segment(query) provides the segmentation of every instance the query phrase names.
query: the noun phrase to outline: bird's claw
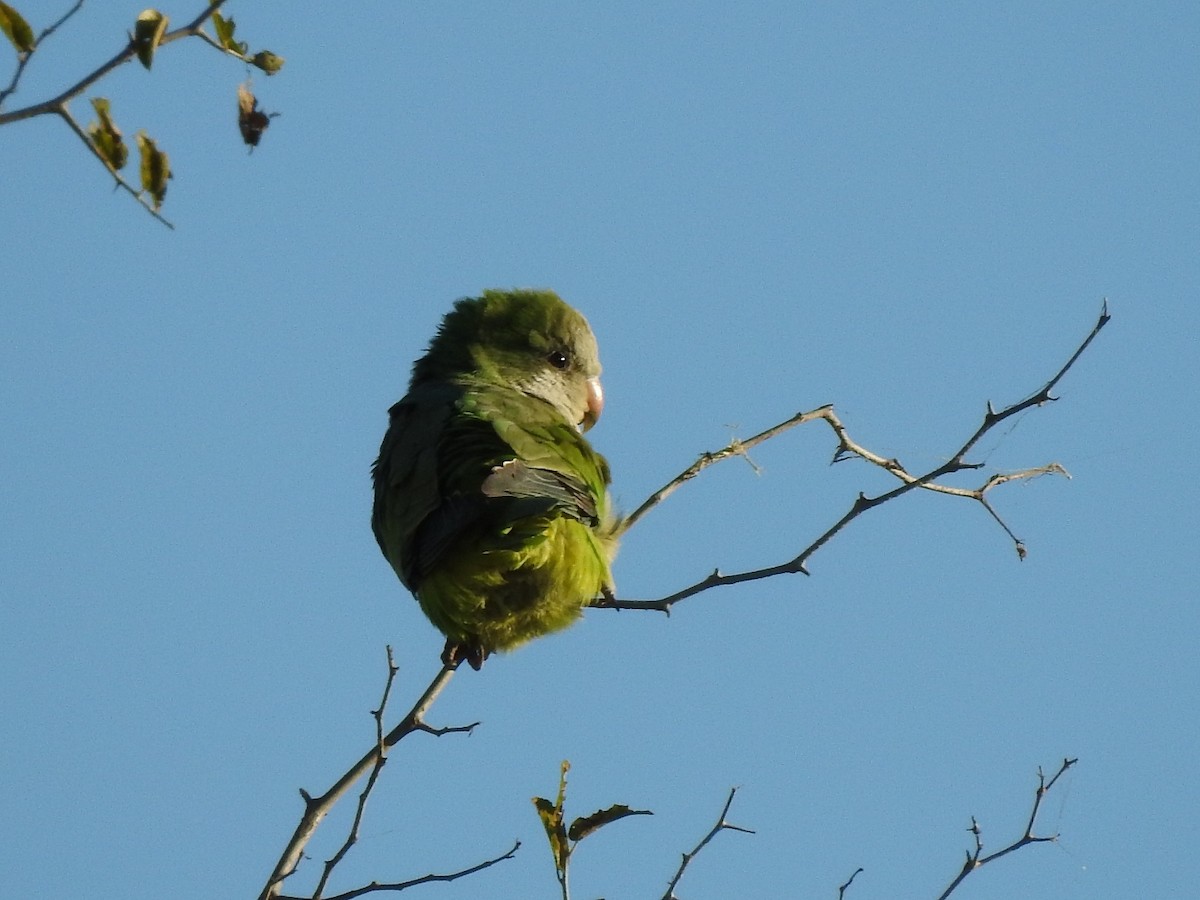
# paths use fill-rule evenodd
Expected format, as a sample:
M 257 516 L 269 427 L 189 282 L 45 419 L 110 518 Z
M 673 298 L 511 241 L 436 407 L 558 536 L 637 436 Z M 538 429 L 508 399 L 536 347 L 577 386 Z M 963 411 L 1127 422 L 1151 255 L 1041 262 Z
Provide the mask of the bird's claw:
M 448 639 L 441 656 L 441 660 L 445 666 L 455 669 L 465 660 L 475 671 L 479 671 L 490 654 L 488 650 L 476 644 Z

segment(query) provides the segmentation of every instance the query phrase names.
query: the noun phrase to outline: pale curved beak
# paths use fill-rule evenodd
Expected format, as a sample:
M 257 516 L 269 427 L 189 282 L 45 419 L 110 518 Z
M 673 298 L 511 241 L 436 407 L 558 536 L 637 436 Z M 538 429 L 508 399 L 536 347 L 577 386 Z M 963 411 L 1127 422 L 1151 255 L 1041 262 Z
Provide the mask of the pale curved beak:
M 580 427 L 582 431 L 586 431 L 594 425 L 602 413 L 604 404 L 604 398 L 602 386 L 598 377 L 588 378 L 586 383 L 587 387 L 586 407 Z

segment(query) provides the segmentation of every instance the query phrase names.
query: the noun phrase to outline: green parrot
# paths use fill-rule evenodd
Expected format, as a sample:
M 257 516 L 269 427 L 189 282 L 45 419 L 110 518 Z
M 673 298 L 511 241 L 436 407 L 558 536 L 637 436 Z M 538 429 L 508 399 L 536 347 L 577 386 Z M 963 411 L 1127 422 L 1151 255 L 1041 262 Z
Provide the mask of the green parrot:
M 596 597 L 612 596 L 611 562 L 616 550 L 616 520 L 610 509 L 608 464 L 581 434 L 597 420 L 603 405 L 597 342 L 585 318 L 551 291 L 488 291 L 479 297 L 460 299 L 444 318 L 425 355 L 415 362 L 407 394 L 389 410 L 390 422 L 373 469 L 374 497 L 372 528 L 381 549 L 402 583 L 414 594 L 426 616 L 447 638 L 442 662 L 453 666 L 465 659 L 477 671 L 490 653 L 511 649 L 531 639 L 570 626 Z

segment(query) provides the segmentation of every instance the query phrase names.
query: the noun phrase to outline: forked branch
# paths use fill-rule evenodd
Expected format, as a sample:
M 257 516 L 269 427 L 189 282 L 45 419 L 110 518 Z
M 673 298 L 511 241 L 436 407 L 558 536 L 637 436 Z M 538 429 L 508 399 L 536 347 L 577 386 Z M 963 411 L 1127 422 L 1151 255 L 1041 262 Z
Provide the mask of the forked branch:
M 114 70 L 139 55 L 139 43 L 132 34 L 127 35 L 126 44 L 107 60 L 53 97 L 6 113 L 2 109 L 4 103 L 15 93 L 28 65 L 42 43 L 82 8 L 83 0 L 78 0 L 67 12 L 38 35 L 31 48 L 19 53 L 15 70 L 9 84 L 0 91 L 0 126 L 45 115 L 53 115 L 61 118 L 101 164 L 114 180 L 115 186 L 127 192 L 154 217 L 169 228 L 175 227 L 158 210 L 160 199 L 153 202 L 148 198 L 146 188 L 140 189 L 126 179 L 100 149 L 75 117 L 70 108 L 70 103 Z M 155 44 L 157 49 L 184 38 L 198 38 L 221 52 L 262 68 L 269 73 L 282 64 L 282 60 L 269 53 L 272 62 L 264 64 L 258 60 L 263 54 L 251 57 L 229 45 L 213 39 L 204 29 L 204 25 L 224 4 L 227 0 L 211 0 L 200 13 L 183 26 L 162 34 Z
M 1058 372 L 1030 396 L 997 412 L 988 402 L 981 425 L 941 465 L 922 474 L 913 474 L 899 460 L 875 453 L 853 439 L 831 405 L 800 413 L 745 440 L 736 440 L 720 450 L 706 453 L 643 502 L 618 528 L 623 534 L 684 483 L 717 462 L 746 453 L 754 447 L 798 425 L 817 420 L 825 421 L 838 439 L 832 462 L 857 457 L 881 468 L 901 482 L 896 488 L 871 498 L 861 492 L 844 515 L 793 558 L 775 565 L 729 574 L 715 570 L 704 579 L 657 600 L 628 600 L 610 596 L 597 599 L 592 605 L 603 608 L 655 610 L 668 613 L 675 603 L 713 588 L 764 579 L 785 574 L 807 574 L 806 561 L 861 514 L 917 489 L 978 501 L 1008 535 L 1020 559 L 1026 555 L 1026 546 L 994 509 L 987 496 L 992 489 L 1006 483 L 1049 475 L 1070 476 L 1064 467 L 1055 462 L 1014 472 L 993 474 L 976 488 L 964 488 L 942 483 L 940 479 L 957 472 L 982 468 L 983 464 L 968 462 L 966 457 L 984 435 L 1004 421 L 1028 408 L 1056 400 L 1051 392 L 1110 319 L 1106 302 L 1090 332 Z
M 302 790 L 301 794 L 305 802 L 305 812 L 260 895 L 260 900 L 269 900 L 280 897 L 280 885 L 295 872 L 305 848 L 321 822 L 337 802 L 361 777 L 369 772 L 376 774 L 386 761 L 388 749 L 413 732 L 423 732 L 437 736 L 449 733 L 470 732 L 476 725 L 434 728 L 424 722 L 424 715 L 450 681 L 457 666 L 444 665 L 405 717 L 389 732 L 378 739 L 375 745 L 322 795 L 315 797 Z M 374 776 L 360 799 L 360 812 L 374 783 Z M 385 692 L 385 699 L 390 692 L 393 675 L 389 674 L 389 680 Z M 340 854 L 331 861 L 330 870 L 344 854 Z M 382 723 L 382 703 L 377 722 Z M 392 665 L 389 653 L 389 672 Z
M 324 890 L 333 871 L 357 841 L 368 798 L 373 790 L 387 757 L 388 747 L 384 739 L 384 715 L 398 669 L 395 663 L 392 648 L 389 644 L 386 649 L 388 673 L 379 707 L 371 713 L 376 725 L 376 744 L 377 754 L 364 788 L 359 796 L 354 817 L 347 838 L 335 854 L 325 862 L 321 877 L 313 894 L 311 900 L 320 900 Z
M 972 816 L 969 830 L 974 837 L 974 849 L 966 852 L 966 859 L 962 868 L 943 893 L 938 896 L 938 900 L 945 900 L 962 882 L 971 873 L 991 862 L 1030 844 L 1053 842 L 1057 841 L 1058 834 L 1046 836 L 1036 836 L 1033 831 L 1043 798 L 1066 771 L 1078 762 L 1078 758 L 1064 758 L 1059 770 L 1048 780 L 1041 769 L 1038 770 L 1038 785 L 1029 818 L 1023 835 L 1007 846 L 988 855 L 983 855 L 982 831 L 976 819 Z
M 691 851 L 683 853 L 680 864 L 668 885 L 666 891 L 662 896 L 662 900 L 678 900 L 674 892 L 688 867 L 695 858 L 716 835 L 723 831 L 735 831 L 748 834 L 755 834 L 753 830 L 730 823 L 727 819 L 728 814 L 733 802 L 737 788 L 733 787 L 730 792 L 716 823 Z

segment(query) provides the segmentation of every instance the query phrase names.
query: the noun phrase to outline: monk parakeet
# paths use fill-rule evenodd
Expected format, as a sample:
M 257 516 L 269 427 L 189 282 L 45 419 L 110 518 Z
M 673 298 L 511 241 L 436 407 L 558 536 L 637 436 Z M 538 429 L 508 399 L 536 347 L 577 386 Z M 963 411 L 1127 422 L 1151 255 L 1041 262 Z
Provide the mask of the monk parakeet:
M 425 355 L 415 362 L 407 395 L 390 409 L 390 423 L 373 470 L 374 492 L 372 528 L 383 553 L 430 620 L 447 638 L 443 661 L 450 666 L 464 659 L 477 669 L 491 652 L 511 649 L 535 637 L 569 626 L 596 597 L 612 595 L 610 564 L 615 551 L 615 521 L 609 507 L 607 463 L 581 434 L 597 420 L 603 405 L 597 342 L 585 318 L 551 291 L 487 291 L 480 297 L 459 300 L 444 318 Z

